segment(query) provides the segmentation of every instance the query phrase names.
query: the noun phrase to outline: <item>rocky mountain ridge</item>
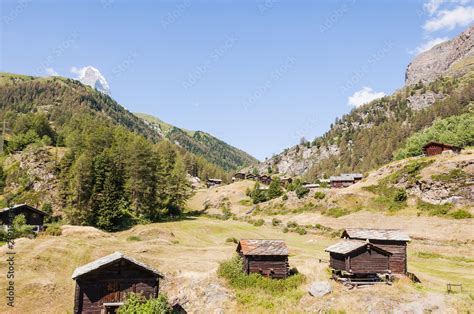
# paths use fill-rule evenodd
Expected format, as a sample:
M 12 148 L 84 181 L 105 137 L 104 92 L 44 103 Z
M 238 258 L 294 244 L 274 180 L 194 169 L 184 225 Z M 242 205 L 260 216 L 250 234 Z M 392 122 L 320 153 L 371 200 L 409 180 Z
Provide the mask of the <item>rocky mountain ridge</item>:
M 439 45 L 415 58 L 407 70 L 407 85 L 392 94 L 355 109 L 335 121 L 327 132 L 311 142 L 300 143 L 261 163 L 256 167 L 259 173 L 277 173 L 293 176 L 305 176 L 309 179 L 345 172 L 364 172 L 378 167 L 392 160 L 394 152 L 404 145 L 405 140 L 414 133 L 430 126 L 435 120 L 466 112 L 468 105 L 474 101 L 474 79 L 473 26 L 450 41 Z M 413 73 L 419 70 L 420 75 Z M 436 60 L 431 56 L 437 56 Z
M 428 83 L 433 81 L 440 76 L 446 74 L 451 74 L 460 70 L 459 67 L 464 68 L 461 70 L 466 71 L 474 66 L 474 26 L 472 26 L 453 39 L 437 45 L 431 49 L 416 56 L 407 68 L 405 81 L 406 85 L 412 85 L 420 82 L 424 83 Z

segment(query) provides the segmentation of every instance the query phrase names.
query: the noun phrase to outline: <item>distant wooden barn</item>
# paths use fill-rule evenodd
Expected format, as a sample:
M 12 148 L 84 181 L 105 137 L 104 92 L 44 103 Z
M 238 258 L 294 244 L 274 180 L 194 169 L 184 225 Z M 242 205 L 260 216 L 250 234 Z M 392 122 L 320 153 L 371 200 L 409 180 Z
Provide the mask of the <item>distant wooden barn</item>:
M 207 178 L 206 184 L 208 188 L 215 186 L 217 186 L 221 185 L 223 181 L 220 179 L 213 178 L 209 178 L 208 180 Z
M 241 240 L 238 245 L 236 250 L 243 259 L 243 264 L 244 272 L 248 273 L 258 273 L 264 276 L 281 279 L 286 278 L 289 274 L 288 252 L 288 248 L 283 240 L 259 240 L 255 239 L 253 240 Z
M 246 175 L 246 179 L 251 180 L 256 180 L 258 177 L 259 176 L 249 173 L 247 174 Z
M 123 304 L 126 299 L 128 293 L 140 293 L 147 299 L 158 297 L 159 287 L 159 279 L 164 277 L 158 271 L 119 252 L 114 253 L 77 268 L 71 277 L 76 281 L 74 305 L 74 313 L 102 314 L 107 313 L 115 313 L 119 306 Z
M 12 223 L 14 218 L 19 215 L 24 215 L 27 225 L 33 225 L 34 231 L 38 232 L 43 230 L 44 222 L 45 217 L 49 215 L 48 214 L 34 207 L 30 206 L 26 204 L 20 204 L 5 208 L 0 211 L 0 225 L 4 226 L 4 227 Z
M 262 176 L 258 176 L 258 181 L 262 183 L 262 184 L 266 184 L 267 185 L 271 184 L 272 180 L 272 178 L 270 176 L 266 175 L 260 175 Z
M 392 273 L 397 273 L 406 274 L 407 270 L 407 244 L 410 240 L 409 236 L 400 230 L 396 229 L 360 229 L 352 228 L 350 229 L 345 229 L 342 234 L 342 238 L 353 240 L 360 240 L 367 241 L 379 248 L 391 253 L 389 261 L 389 268 Z
M 371 243 L 365 241 L 351 240 L 344 240 L 325 249 L 330 255 L 330 267 L 337 272 L 353 275 L 382 274 L 390 273 L 390 260 L 392 253 L 389 252 Z
M 246 179 L 246 174 L 242 172 L 240 172 L 236 173 L 233 177 L 236 179 L 234 180 L 242 180 Z
M 441 154 L 446 151 L 451 151 L 455 153 L 460 153 L 462 149 L 461 147 L 456 146 L 444 143 L 434 142 L 433 141 L 424 145 L 422 149 L 425 155 L 430 156 Z
M 355 181 L 353 177 L 351 176 L 344 176 L 340 175 L 342 176 L 331 176 L 330 179 L 330 186 L 333 188 L 342 188 L 347 187 L 355 183 Z

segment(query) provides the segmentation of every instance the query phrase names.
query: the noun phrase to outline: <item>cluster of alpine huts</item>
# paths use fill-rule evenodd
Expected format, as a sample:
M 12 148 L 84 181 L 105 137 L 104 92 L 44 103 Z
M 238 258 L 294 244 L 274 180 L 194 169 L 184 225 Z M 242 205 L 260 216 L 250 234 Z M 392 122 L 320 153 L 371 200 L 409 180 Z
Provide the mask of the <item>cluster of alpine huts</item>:
M 141 293 L 146 299 L 157 298 L 159 290 L 159 282 L 164 276 L 155 269 L 119 252 L 115 252 L 76 269 L 71 277 L 76 281 L 74 308 L 74 313 L 114 313 L 116 309 L 122 305 L 129 293 Z M 373 281 L 375 277 L 384 280 L 391 279 L 393 274 L 400 274 L 405 275 L 407 271 L 407 243 L 411 240 L 406 234 L 399 230 L 389 229 L 346 229 L 342 234 L 342 240 L 326 249 L 330 256 L 329 265 L 333 274 L 333 279 L 342 281 L 349 280 L 363 280 L 362 282 Z M 290 274 L 288 257 L 290 252 L 284 240 L 254 239 L 244 239 L 239 241 L 236 251 L 243 261 L 243 270 L 246 274 L 257 273 L 269 278 L 278 279 L 286 279 Z

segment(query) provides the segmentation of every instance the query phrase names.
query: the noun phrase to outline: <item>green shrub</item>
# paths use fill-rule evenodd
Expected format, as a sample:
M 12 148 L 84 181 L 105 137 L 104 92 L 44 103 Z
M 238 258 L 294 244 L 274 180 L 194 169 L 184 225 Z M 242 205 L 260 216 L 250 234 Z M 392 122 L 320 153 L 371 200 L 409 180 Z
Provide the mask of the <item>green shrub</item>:
M 288 233 L 289 231 L 288 227 L 285 227 L 282 229 L 283 233 Z
M 288 200 L 288 195 L 285 193 L 282 198 L 283 202 L 284 201 Z
M 310 190 L 309 189 L 302 186 L 298 186 L 295 190 L 295 192 L 298 198 L 300 199 L 304 197 L 308 194 Z
M 272 220 L 272 225 L 275 226 L 279 226 L 282 222 L 280 219 L 274 218 Z
M 305 228 L 304 227 L 298 226 L 295 230 L 295 232 L 299 234 L 299 235 L 303 235 L 307 234 L 307 232 Z
M 315 191 L 314 198 L 316 199 L 320 199 L 320 200 L 325 198 L 326 194 L 324 192 L 318 191 L 316 193 Z
M 298 274 L 288 277 L 287 279 L 275 280 L 255 273 L 247 274 L 243 272 L 243 263 L 241 258 L 236 255 L 231 259 L 220 264 L 217 272 L 218 276 L 227 280 L 228 284 L 233 288 L 237 290 L 258 290 L 269 293 L 273 296 L 282 296 L 287 292 L 297 289 L 305 280 L 305 278 L 302 274 Z
M 328 216 L 337 218 L 342 216 L 350 214 L 350 211 L 344 208 L 335 207 L 333 208 L 329 208 L 322 211 L 322 214 Z
M 14 237 L 17 238 L 24 237 L 28 237 L 30 238 L 35 236 L 35 234 L 33 230 L 33 227 L 29 225 L 26 225 L 26 219 L 24 215 L 20 214 L 15 217 L 12 224 Z
M 127 241 L 141 241 L 141 238 L 140 237 L 135 235 L 130 235 L 132 236 L 127 237 Z
M 60 236 L 62 233 L 61 225 L 58 223 L 51 223 L 45 225 L 46 229 L 45 228 L 44 234 L 51 236 Z
M 445 216 L 453 206 L 453 204 L 449 203 L 444 204 L 440 205 L 433 204 L 419 200 L 417 202 L 417 208 L 423 211 L 423 212 L 427 212 L 430 216 Z
M 407 194 L 405 190 L 399 189 L 401 190 L 396 191 L 394 197 L 394 201 L 397 202 L 403 202 L 407 200 Z
M 297 223 L 294 221 L 290 221 L 287 223 L 287 227 L 290 228 L 294 228 L 298 227 L 298 223 Z
M 458 210 L 451 213 L 451 216 L 456 219 L 465 219 L 472 218 L 472 214 L 469 212 L 463 209 L 458 209 Z
M 127 299 L 123 305 L 119 307 L 118 313 L 121 314 L 170 314 L 174 311 L 169 303 L 166 295 L 162 293 L 159 294 L 157 298 L 152 298 L 147 300 L 140 294 L 134 294 L 132 293 L 127 296 Z
M 237 238 L 233 237 L 230 237 L 226 239 L 226 243 L 233 243 L 237 244 L 239 242 Z
M 260 219 L 256 220 L 253 224 L 253 225 L 259 227 L 257 226 L 261 226 L 264 225 L 265 221 L 263 219 Z

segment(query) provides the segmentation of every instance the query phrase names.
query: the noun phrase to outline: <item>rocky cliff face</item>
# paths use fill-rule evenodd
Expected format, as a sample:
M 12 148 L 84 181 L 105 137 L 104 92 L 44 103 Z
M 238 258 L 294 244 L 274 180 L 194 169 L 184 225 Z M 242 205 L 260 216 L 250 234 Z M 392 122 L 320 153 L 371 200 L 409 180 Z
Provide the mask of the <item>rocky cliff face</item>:
M 451 40 L 442 43 L 425 52 L 419 54 L 407 67 L 405 81 L 406 85 L 411 85 L 419 82 L 428 83 L 433 81 L 440 76 L 452 72 L 465 71 L 468 67 L 472 67 L 474 62 L 474 25 L 456 37 Z

